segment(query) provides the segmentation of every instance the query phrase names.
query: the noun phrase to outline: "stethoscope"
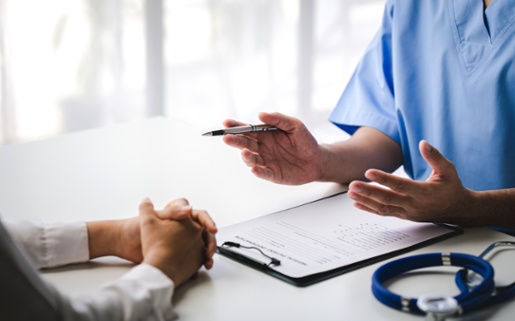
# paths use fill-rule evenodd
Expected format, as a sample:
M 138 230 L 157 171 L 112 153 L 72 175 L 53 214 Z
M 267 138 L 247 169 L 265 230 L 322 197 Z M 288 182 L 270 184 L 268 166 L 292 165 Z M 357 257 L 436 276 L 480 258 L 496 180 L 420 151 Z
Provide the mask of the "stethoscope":
M 457 316 L 502 302 L 515 296 L 515 282 L 509 285 L 496 288 L 494 278 L 494 270 L 492 266 L 484 257 L 494 249 L 503 246 L 515 247 L 515 242 L 504 241 L 493 243 L 478 256 L 461 253 L 433 253 L 417 255 L 403 258 L 387 263 L 376 270 L 372 279 L 372 292 L 379 301 L 388 306 L 404 312 L 420 315 L 426 315 L 426 320 L 440 321 L 452 316 Z M 453 297 L 441 295 L 427 295 L 416 298 L 407 298 L 390 291 L 383 285 L 386 281 L 412 270 L 436 266 L 455 266 L 464 268 L 457 272 L 455 282 L 461 293 Z

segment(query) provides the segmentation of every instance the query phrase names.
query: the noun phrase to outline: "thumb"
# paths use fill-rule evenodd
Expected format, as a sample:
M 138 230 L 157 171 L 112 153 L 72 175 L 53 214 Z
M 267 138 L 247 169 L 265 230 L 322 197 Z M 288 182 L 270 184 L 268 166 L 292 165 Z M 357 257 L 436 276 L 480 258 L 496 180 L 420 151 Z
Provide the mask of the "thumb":
M 141 218 L 146 219 L 151 219 L 155 217 L 154 205 L 153 204 L 151 200 L 147 197 L 145 198 L 144 198 L 140 204 L 139 209 L 139 213 Z
M 423 157 L 433 170 L 434 174 L 442 175 L 447 173 L 453 170 L 453 164 L 440 153 L 438 149 L 429 144 L 426 140 L 422 140 L 419 144 L 419 148 L 420 152 Z
M 258 117 L 263 123 L 275 126 L 280 129 L 284 131 L 289 132 L 293 131 L 295 128 L 300 126 L 301 122 L 297 119 L 293 117 L 287 116 L 278 112 L 267 113 L 265 112 L 258 113 Z

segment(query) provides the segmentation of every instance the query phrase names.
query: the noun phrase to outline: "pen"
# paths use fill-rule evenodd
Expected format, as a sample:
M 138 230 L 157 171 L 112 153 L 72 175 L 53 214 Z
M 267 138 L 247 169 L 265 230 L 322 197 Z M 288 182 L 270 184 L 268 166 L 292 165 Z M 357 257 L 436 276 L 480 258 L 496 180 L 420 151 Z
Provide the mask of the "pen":
M 248 124 L 250 125 L 230 127 L 218 130 L 216 130 L 204 133 L 202 136 L 219 136 L 227 134 L 237 134 L 253 132 L 270 131 L 276 130 L 278 129 L 274 126 L 268 125 L 263 124 L 257 125 Z

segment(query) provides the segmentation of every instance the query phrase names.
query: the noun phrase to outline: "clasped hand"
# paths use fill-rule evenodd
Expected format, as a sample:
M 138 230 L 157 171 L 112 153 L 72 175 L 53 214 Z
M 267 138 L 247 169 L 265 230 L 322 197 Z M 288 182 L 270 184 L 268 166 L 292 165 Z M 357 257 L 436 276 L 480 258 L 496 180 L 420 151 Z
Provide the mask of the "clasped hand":
M 146 263 L 154 266 L 164 273 L 178 286 L 194 276 L 202 264 L 209 270 L 213 265 L 213 256 L 216 251 L 216 242 L 215 235 L 217 231 L 215 223 L 206 211 L 193 209 L 185 198 L 171 201 L 161 210 L 155 210 L 152 202 L 148 199 L 143 200 L 139 208 L 139 216 L 120 220 L 88 222 L 88 228 L 90 259 L 107 255 L 113 255 L 137 263 Z

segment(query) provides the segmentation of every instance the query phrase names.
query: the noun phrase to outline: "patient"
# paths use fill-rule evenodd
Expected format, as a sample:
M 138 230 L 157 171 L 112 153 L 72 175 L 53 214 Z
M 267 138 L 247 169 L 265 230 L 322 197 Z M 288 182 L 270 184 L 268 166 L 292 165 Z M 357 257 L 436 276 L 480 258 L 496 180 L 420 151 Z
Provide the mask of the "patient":
M 174 288 L 183 284 L 193 277 L 203 265 L 208 269 L 212 268 L 216 244 L 215 235 L 217 228 L 206 211 L 194 210 L 184 198 L 171 201 L 163 210 L 156 210 L 150 199 L 144 199 L 139 207 L 139 216 L 126 219 L 90 222 L 54 223 L 37 224 L 32 222 L 4 220 L 4 224 L 0 223 L 0 305 L 1 320 L 137 320 L 168 320 L 176 318 L 171 302 Z M 35 268 L 46 268 L 81 262 L 106 255 L 114 255 L 138 264 L 121 277 L 90 293 L 74 297 L 68 297 L 58 291 L 42 279 Z

